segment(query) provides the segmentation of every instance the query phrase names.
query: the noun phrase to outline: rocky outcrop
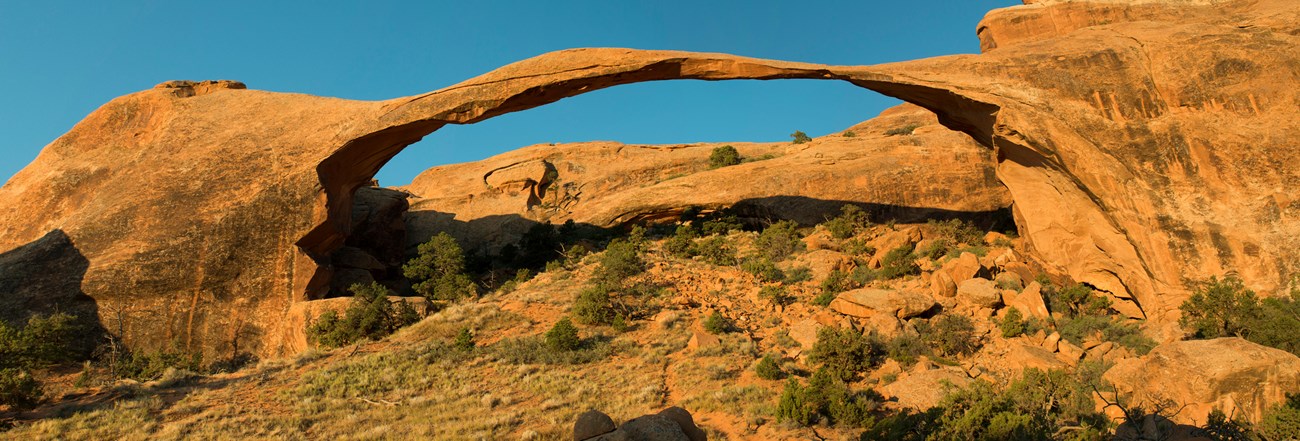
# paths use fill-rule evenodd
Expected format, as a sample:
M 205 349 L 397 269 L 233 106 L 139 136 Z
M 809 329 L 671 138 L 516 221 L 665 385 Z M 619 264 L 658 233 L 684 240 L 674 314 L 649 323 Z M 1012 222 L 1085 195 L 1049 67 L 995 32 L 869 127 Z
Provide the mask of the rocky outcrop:
M 1172 409 L 1183 409 L 1171 418 L 1178 423 L 1203 424 L 1208 414 L 1216 408 L 1249 421 L 1258 421 L 1265 410 L 1283 401 L 1285 394 L 1300 390 L 1300 357 L 1281 350 L 1266 347 L 1238 338 L 1222 338 L 1213 340 L 1179 341 L 1158 346 L 1144 357 L 1121 361 L 1105 373 L 1104 378 L 1114 384 L 1125 405 L 1149 408 L 1161 404 L 1172 404 Z
M 1262 293 L 1281 287 L 1300 267 L 1300 201 L 1291 190 L 1300 185 L 1297 102 L 1299 3 L 1287 0 L 1243 0 L 1212 3 L 1056 2 L 992 11 L 981 25 L 988 52 L 871 66 L 830 66 L 698 53 L 617 49 L 578 49 L 545 54 L 434 92 L 376 103 L 249 90 L 236 83 L 172 83 L 112 100 L 56 140 L 0 190 L 0 252 L 13 251 L 59 229 L 90 263 L 82 276 L 67 273 L 96 304 L 103 324 L 110 309 L 127 344 L 212 352 L 237 340 L 261 355 L 285 352 L 291 346 L 272 337 L 293 303 L 325 296 L 330 286 L 330 257 L 353 234 L 353 197 L 396 152 L 446 124 L 468 124 L 605 87 L 644 81 L 813 78 L 845 81 L 925 107 L 944 125 L 994 152 L 997 177 L 1010 192 L 1020 233 L 1043 266 L 1103 290 L 1169 332 L 1176 326 L 1177 307 L 1187 295 L 1186 282 L 1233 270 Z M 1158 5 L 1139 19 L 1054 28 L 1051 33 L 1012 30 L 1015 15 L 1036 7 L 1046 12 L 1104 7 L 1134 11 L 1146 4 Z M 34 294 L 5 293 L 8 302 L 32 304 Z M 533 178 L 531 193 L 541 197 L 543 181 Z M 505 178 L 501 185 L 526 187 L 528 182 Z
M 414 195 L 408 221 L 411 234 L 408 243 L 412 248 L 438 232 L 448 232 L 470 247 L 494 249 L 517 241 L 528 228 L 543 221 L 558 224 L 568 221 L 609 228 L 630 222 L 677 220 L 684 210 L 731 208 L 749 216 L 794 220 L 810 226 L 837 215 L 844 204 L 853 203 L 863 207 L 878 223 L 893 219 L 902 222 L 955 217 L 989 222 L 1011 204 L 1009 194 L 995 176 L 992 153 L 964 135 L 941 126 L 932 113 L 914 105 L 901 105 L 842 132 L 803 143 L 726 143 L 736 148 L 746 162 L 711 170 L 708 157 L 721 143 L 674 145 L 630 145 L 608 142 L 529 146 L 476 162 L 438 166 L 421 173 L 405 190 Z M 901 128 L 911 128 L 908 135 L 893 133 Z
M 596 410 L 590 410 L 580 415 L 575 423 L 573 439 L 579 441 L 707 441 L 707 434 L 695 424 L 692 415 L 687 411 L 679 407 L 670 407 L 656 414 L 642 416 L 629 420 L 617 428 L 610 417 Z
M 936 303 L 932 297 L 925 293 L 906 289 L 901 290 L 870 288 L 863 288 L 847 291 L 839 294 L 829 305 L 832 310 L 847 315 L 855 317 L 871 317 L 875 315 L 881 315 L 903 319 L 914 317 L 922 314 L 934 307 Z

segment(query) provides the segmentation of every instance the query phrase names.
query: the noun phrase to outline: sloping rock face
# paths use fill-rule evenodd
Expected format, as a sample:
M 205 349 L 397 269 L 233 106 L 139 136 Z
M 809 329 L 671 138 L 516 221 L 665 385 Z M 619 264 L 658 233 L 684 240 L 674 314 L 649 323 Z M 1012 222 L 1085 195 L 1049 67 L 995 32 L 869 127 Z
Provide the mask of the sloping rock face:
M 731 143 L 749 162 L 710 170 L 708 158 L 712 150 L 725 144 L 634 145 L 606 142 L 531 146 L 475 162 L 434 167 L 417 176 L 405 190 L 413 194 L 408 245 L 415 246 L 438 232 L 447 231 L 472 249 L 483 245 L 493 249 L 514 242 L 534 223 L 573 221 L 607 228 L 629 222 L 675 220 L 688 207 L 711 209 L 734 207 L 742 212 L 814 224 L 836 215 L 844 203 L 856 203 L 868 210 L 874 220 L 916 221 L 930 217 L 961 217 L 977 220 L 990 219 L 1011 204 L 1010 195 L 997 179 L 992 152 L 965 135 L 940 126 L 933 113 L 913 105 L 902 105 L 844 131 L 805 143 Z
M 873 66 L 829 66 L 685 52 L 590 49 L 562 51 L 528 59 L 436 92 L 377 103 L 248 90 L 237 82 L 171 83 L 110 101 L 44 149 L 40 156 L 0 190 L 0 252 L 21 247 L 59 229 L 89 264 L 83 275 L 67 274 L 98 307 L 101 322 L 108 324 L 104 311 L 116 311 L 114 325 L 128 344 L 219 353 L 236 346 L 267 355 L 289 351 L 277 328 L 293 303 L 326 295 L 334 267 L 331 257 L 352 232 L 353 193 L 399 150 L 446 124 L 466 124 L 606 87 L 640 81 L 809 78 L 842 80 L 908 101 L 935 112 L 941 123 L 995 152 L 998 178 L 1011 193 L 1020 232 L 1044 266 L 1099 288 L 1171 330 L 1188 281 L 1235 269 L 1255 290 L 1269 292 L 1284 284 L 1300 267 L 1300 168 L 1292 167 L 1300 153 L 1300 99 L 1294 86 L 1300 73 L 1300 4 L 1289 0 L 1226 2 L 1045 3 L 990 12 L 982 26 L 988 52 Z M 1029 8 L 1045 8 L 1045 21 L 1062 8 L 1150 8 L 1138 19 L 1124 14 L 1102 24 L 1006 31 Z M 57 294 L 3 293 L 31 305 L 30 297 Z
M 1104 378 L 1113 383 L 1121 394 L 1128 397 L 1124 405 L 1152 407 L 1166 400 L 1184 409 L 1172 418 L 1179 423 L 1203 424 L 1211 411 L 1217 408 L 1229 415 L 1236 415 L 1248 421 L 1260 421 L 1263 411 L 1285 399 L 1285 395 L 1300 389 L 1300 357 L 1281 350 L 1266 347 L 1238 338 L 1222 338 L 1213 340 L 1180 341 L 1159 346 L 1141 358 L 1123 360 L 1105 373 Z

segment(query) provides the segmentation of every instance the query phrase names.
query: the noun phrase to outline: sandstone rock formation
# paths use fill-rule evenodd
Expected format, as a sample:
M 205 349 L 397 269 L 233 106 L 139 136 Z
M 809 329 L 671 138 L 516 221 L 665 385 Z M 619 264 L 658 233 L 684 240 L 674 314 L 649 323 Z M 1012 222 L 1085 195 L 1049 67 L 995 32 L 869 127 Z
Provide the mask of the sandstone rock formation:
M 829 306 L 837 312 L 854 317 L 870 317 L 876 315 L 881 315 L 903 319 L 914 317 L 926 312 L 936 305 L 935 300 L 925 293 L 912 290 L 901 290 L 870 288 L 863 288 L 843 292 L 834 299 Z
M 1164 402 L 1172 403 L 1174 409 L 1182 408 L 1181 412 L 1171 417 L 1174 421 L 1189 424 L 1203 424 L 1211 410 L 1219 408 L 1229 415 L 1236 415 L 1248 421 L 1258 421 L 1264 410 L 1285 399 L 1285 394 L 1300 390 L 1300 357 L 1281 350 L 1266 347 L 1238 338 L 1222 338 L 1213 340 L 1180 341 L 1159 346 L 1142 358 L 1123 360 L 1105 373 L 1104 378 L 1115 385 L 1126 405 L 1152 407 Z
M 858 203 L 878 222 L 893 219 L 901 222 L 958 216 L 975 220 L 990 219 L 1011 204 L 1009 195 L 995 177 L 992 154 L 965 135 L 942 127 L 932 113 L 914 105 L 901 105 L 843 132 L 804 143 L 731 143 L 748 162 L 710 170 L 708 159 L 712 149 L 725 144 L 631 145 L 609 142 L 530 146 L 476 162 L 438 166 L 421 173 L 405 190 L 413 194 L 408 245 L 417 245 L 438 232 L 447 231 L 472 248 L 486 246 L 493 249 L 514 242 L 532 225 L 542 222 L 562 223 L 568 221 L 606 227 L 641 221 L 676 220 L 687 207 L 710 209 L 729 207 L 751 215 L 795 220 L 809 226 L 835 216 L 845 203 Z M 913 128 L 910 135 L 886 134 L 901 128 Z
M 707 441 L 707 434 L 696 425 L 691 414 L 681 407 L 669 407 L 656 414 L 641 416 L 627 421 L 621 426 L 616 428 L 610 417 L 596 410 L 590 410 L 580 415 L 575 423 L 573 439 L 579 441 Z
M 222 353 L 238 346 L 264 355 L 292 351 L 277 329 L 293 303 L 325 297 L 336 267 L 331 257 L 353 232 L 353 196 L 397 151 L 446 124 L 468 124 L 605 87 L 642 81 L 809 78 L 843 80 L 932 110 L 944 127 L 963 132 L 996 155 L 997 177 L 1012 194 L 1019 231 L 1044 266 L 1108 292 L 1129 311 L 1171 330 L 1188 282 L 1234 269 L 1256 290 L 1270 293 L 1300 270 L 1300 168 L 1291 166 L 1300 152 L 1297 83 L 1300 72 L 1300 4 L 1289 0 L 1212 2 L 1052 2 L 992 11 L 980 26 L 986 52 L 872 66 L 830 66 L 698 53 L 612 49 L 577 49 L 541 55 L 431 93 L 375 103 L 251 90 L 236 82 L 170 83 L 110 101 L 45 148 L 37 159 L 0 188 L 0 252 L 11 252 L 58 230 L 88 263 L 83 275 L 69 272 L 58 292 L 5 292 L 6 302 L 34 306 L 42 296 L 66 297 L 74 289 L 94 299 L 102 323 L 108 310 L 129 345 Z M 1109 11 L 1104 19 L 1089 18 L 1095 11 Z

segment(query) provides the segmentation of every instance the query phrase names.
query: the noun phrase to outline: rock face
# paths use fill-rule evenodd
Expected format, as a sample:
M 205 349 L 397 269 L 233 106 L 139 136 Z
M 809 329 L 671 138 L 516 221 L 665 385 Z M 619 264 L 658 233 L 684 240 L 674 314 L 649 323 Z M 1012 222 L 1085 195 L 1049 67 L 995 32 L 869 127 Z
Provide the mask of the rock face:
M 591 410 L 579 416 L 578 420 L 575 424 L 573 440 L 578 441 L 590 440 L 595 441 L 707 441 L 707 434 L 695 424 L 692 415 L 687 411 L 679 407 L 670 407 L 656 414 L 642 416 L 629 420 L 619 427 L 615 428 L 612 419 L 599 411 Z
M 961 133 L 942 127 L 932 113 L 914 105 L 901 105 L 842 132 L 805 143 L 731 143 L 748 162 L 710 170 L 708 158 L 713 149 L 725 144 L 634 145 L 606 142 L 530 146 L 476 162 L 439 166 L 421 173 L 405 190 L 413 194 L 408 245 L 414 247 L 438 232 L 447 231 L 472 248 L 484 246 L 492 250 L 517 241 L 528 228 L 540 222 L 562 223 L 569 220 L 606 228 L 639 221 L 676 220 L 687 207 L 710 209 L 731 207 L 744 214 L 793 220 L 810 225 L 835 216 L 846 202 L 864 206 L 874 220 L 916 221 L 931 217 L 960 217 L 979 220 L 991 219 L 1011 204 L 1008 192 L 996 178 L 992 153 Z M 912 128 L 908 135 L 886 134 L 901 128 Z
M 1159 346 L 1142 358 L 1123 360 L 1105 373 L 1104 378 L 1114 384 L 1122 396 L 1130 395 L 1125 404 L 1150 406 L 1164 400 L 1171 400 L 1179 406 L 1187 406 L 1173 419 L 1178 423 L 1203 424 L 1211 410 L 1219 408 L 1229 415 L 1236 415 L 1250 421 L 1258 421 L 1263 411 L 1285 399 L 1285 394 L 1300 390 L 1300 358 L 1287 352 L 1258 345 L 1239 338 L 1222 338 L 1213 340 L 1180 341 Z
M 831 309 L 846 315 L 857 317 L 870 317 L 874 315 L 883 315 L 902 319 L 914 317 L 927 311 L 936 305 L 935 300 L 925 293 L 912 290 L 903 290 L 864 288 L 844 292 L 838 295 L 829 305 Z
M 618 84 L 671 79 L 768 79 L 807 78 L 841 80 L 919 105 L 935 113 L 939 122 L 994 152 L 997 177 L 1010 192 L 1019 231 L 1043 266 L 1103 290 L 1158 325 L 1174 326 L 1178 305 L 1187 295 L 1186 282 L 1235 269 L 1256 291 L 1271 292 L 1300 270 L 1300 169 L 1292 166 L 1300 155 L 1297 81 L 1300 74 L 1300 4 L 1290 0 L 1215 2 L 1050 2 L 991 11 L 979 28 L 987 52 L 872 66 L 830 66 L 698 53 L 617 49 L 571 49 L 528 59 L 438 91 L 385 101 L 367 102 L 250 90 L 236 82 L 170 83 L 110 101 L 45 148 L 36 160 L 0 188 L 0 253 L 17 250 L 57 230 L 88 263 L 84 273 L 66 269 L 58 292 L 5 292 L 5 304 L 39 305 L 38 297 L 63 298 L 83 293 L 94 301 L 100 322 L 132 346 L 201 351 L 220 356 L 238 346 L 262 355 L 288 352 L 291 346 L 275 338 L 291 304 L 328 295 L 334 265 L 331 256 L 353 232 L 353 196 L 396 152 L 447 124 L 467 124 Z M 489 181 L 542 199 L 546 173 L 538 181 L 533 167 Z M 913 180 L 926 181 L 934 170 L 918 170 Z M 1108 19 L 1092 19 L 1091 13 L 1106 10 Z M 768 163 L 745 164 L 757 173 Z M 1069 26 L 1051 25 L 1064 14 Z

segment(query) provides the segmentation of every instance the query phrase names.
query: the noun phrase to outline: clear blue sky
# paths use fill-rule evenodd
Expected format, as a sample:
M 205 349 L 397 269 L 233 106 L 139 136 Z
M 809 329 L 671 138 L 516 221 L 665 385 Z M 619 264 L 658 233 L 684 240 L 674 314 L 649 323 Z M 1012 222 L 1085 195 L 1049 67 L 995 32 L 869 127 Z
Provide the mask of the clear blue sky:
M 1020 3 L 1016 0 L 862 1 L 566 1 L 272 1 L 244 2 L 109 1 L 93 2 L 0 0 L 0 175 L 5 180 L 35 158 L 39 150 L 107 100 L 173 79 L 235 79 L 252 88 L 369 100 L 411 95 L 438 89 L 511 62 L 550 51 L 575 47 L 618 47 L 703 51 L 832 64 L 870 64 L 977 51 L 976 24 L 988 10 Z M 417 173 L 436 164 L 470 161 L 534 143 L 612 140 L 634 143 L 785 140 L 794 129 L 822 136 L 871 117 L 896 101 L 844 83 L 788 80 L 711 82 L 677 81 L 618 86 L 472 125 L 446 127 L 406 150 L 378 176 L 385 185 L 404 185 Z

